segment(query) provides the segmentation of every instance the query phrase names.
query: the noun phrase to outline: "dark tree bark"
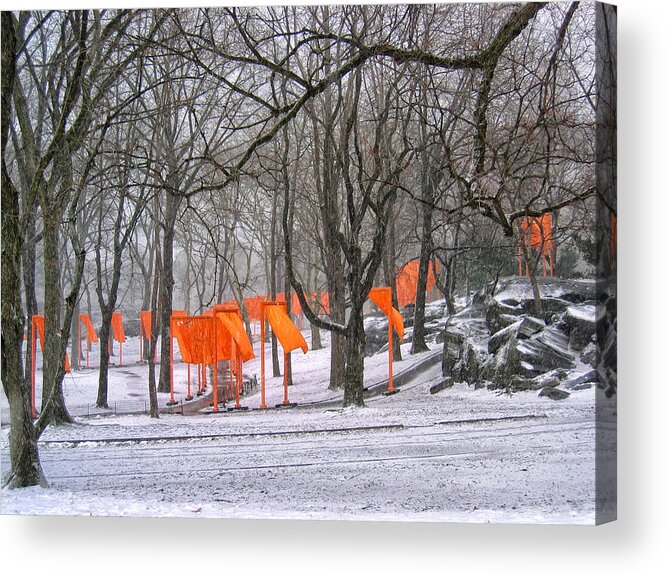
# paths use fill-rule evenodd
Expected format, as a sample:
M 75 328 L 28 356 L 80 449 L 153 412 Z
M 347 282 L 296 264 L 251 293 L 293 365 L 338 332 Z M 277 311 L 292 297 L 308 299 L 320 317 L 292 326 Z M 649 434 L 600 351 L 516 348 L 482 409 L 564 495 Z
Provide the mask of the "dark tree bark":
M 159 408 L 157 392 L 157 384 L 155 370 L 155 356 L 157 348 L 157 342 L 159 334 L 159 325 L 160 319 L 158 299 L 160 291 L 161 273 L 160 234 L 160 228 L 158 222 L 154 221 L 154 253 L 155 262 L 150 303 L 149 309 L 151 310 L 151 335 L 149 339 L 148 352 L 148 384 L 150 407 L 150 418 L 159 418 Z M 154 200 L 154 212 L 158 213 L 158 204 L 159 198 L 156 196 Z
M 60 322 L 62 315 L 61 303 L 63 299 L 60 282 L 59 233 L 62 212 L 49 206 L 44 202 L 46 206 L 44 217 L 44 261 L 45 301 L 44 308 L 45 328 L 42 404 L 42 417 L 46 418 L 51 424 L 58 425 L 73 422 L 65 404 L 62 383 L 65 373 L 65 358 L 66 340 L 61 332 Z
M 156 266 L 156 276 L 154 281 L 151 299 L 151 321 L 153 328 L 149 339 L 148 354 L 148 363 L 149 375 L 148 380 L 149 402 L 149 410 L 151 418 L 159 418 L 159 408 L 157 392 L 157 386 L 155 370 L 155 355 L 157 347 L 158 330 L 156 328 L 158 322 L 157 305 L 157 300 L 159 289 L 159 266 Z
M 47 484 L 40 463 L 36 432 L 32 422 L 30 387 L 24 376 L 22 361 L 23 327 L 23 317 L 20 292 L 22 246 L 23 240 L 19 224 L 21 219 L 18 190 L 14 187 L 7 173 L 6 154 L 12 94 L 16 69 L 16 35 L 12 13 L 3 11 L 1 17 L 2 46 L 1 51 L 1 114 L 2 138 L 1 219 L 2 253 L 1 264 L 2 280 L 0 284 L 2 316 L 1 353 L 2 385 L 10 406 L 10 424 L 12 432 L 9 436 L 9 450 L 11 470 L 2 480 L 7 487 L 16 488 Z
M 364 358 L 364 351 L 366 340 L 366 335 L 364 329 L 362 306 L 358 308 L 358 300 L 352 308 L 350 318 L 347 326 L 346 349 L 345 381 L 343 401 L 343 407 L 352 406 L 363 406 Z
M 170 335 L 170 320 L 172 312 L 173 290 L 175 283 L 174 277 L 173 252 L 176 220 L 182 197 L 167 190 L 166 197 L 166 205 L 162 246 L 162 257 L 159 298 L 161 347 L 160 368 L 158 391 L 163 393 L 170 392 L 171 381 L 170 358 L 172 341 Z
M 421 209 L 422 215 L 421 242 L 414 314 L 413 335 L 411 353 L 416 354 L 429 350 L 425 340 L 425 311 L 427 279 L 430 259 L 432 252 L 432 217 L 435 196 L 433 186 L 430 163 L 428 159 L 429 154 L 424 148 L 422 152 L 421 171 L 421 184 L 422 196 Z
M 26 323 L 26 335 L 28 343 L 32 341 L 32 316 L 39 313 L 39 308 L 36 295 L 36 247 L 37 243 L 36 232 L 36 206 L 26 212 L 27 219 L 26 232 L 26 240 L 23 247 L 22 259 L 23 265 L 23 280 L 26 308 L 26 316 L 28 321 Z M 32 348 L 27 344 L 25 358 L 25 374 L 31 373 L 32 365 Z

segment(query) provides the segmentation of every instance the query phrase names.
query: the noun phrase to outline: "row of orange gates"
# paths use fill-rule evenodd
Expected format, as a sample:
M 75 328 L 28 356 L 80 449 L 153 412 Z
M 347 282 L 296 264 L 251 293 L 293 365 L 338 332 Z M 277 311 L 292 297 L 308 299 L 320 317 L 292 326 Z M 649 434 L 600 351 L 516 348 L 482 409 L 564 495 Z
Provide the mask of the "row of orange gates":
M 198 365 L 198 394 L 206 387 L 206 366 L 225 360 L 230 362 L 230 377 L 236 377 L 236 407 L 240 408 L 239 397 L 242 386 L 242 363 L 254 357 L 252 346 L 243 327 L 240 308 L 236 302 L 228 302 L 215 306 L 200 316 L 188 316 L 184 310 L 174 310 L 171 320 L 171 339 L 177 338 L 183 361 L 188 364 L 188 391 L 187 398 L 191 399 L 190 365 Z M 285 293 L 278 293 L 274 301 L 267 301 L 265 295 L 243 299 L 249 321 L 260 322 L 262 349 L 261 361 L 262 391 L 261 407 L 265 409 L 264 342 L 265 319 L 270 323 L 284 350 L 285 357 L 299 346 L 306 354 L 307 345 L 299 329 L 293 323 L 286 312 Z M 526 255 L 522 247 L 538 250 L 541 255 L 544 275 L 554 276 L 554 245 L 552 235 L 552 215 L 548 213 L 541 216 L 525 218 L 520 225 L 521 240 L 518 246 L 518 259 L 519 275 L 528 270 L 524 262 Z M 396 295 L 399 308 L 415 302 L 419 260 L 411 260 L 396 273 Z M 394 327 L 402 339 L 404 333 L 402 316 L 391 304 L 391 288 L 373 288 L 368 296 L 389 318 L 389 334 Z M 44 336 L 44 315 L 33 315 L 32 320 L 32 391 L 33 415 L 35 415 L 35 365 L 36 337 L 43 350 Z M 81 335 L 83 326 L 87 333 L 86 367 L 90 367 L 90 345 L 99 341 L 89 314 L 80 314 L 78 350 L 81 350 Z M 119 365 L 123 362 L 123 344 L 126 340 L 121 313 L 117 312 L 112 315 L 112 339 L 120 344 Z M 151 338 L 151 312 L 143 310 L 140 314 L 140 357 L 143 358 L 143 337 Z M 440 272 L 439 261 L 429 265 L 426 283 L 426 292 L 432 300 L 437 290 L 435 276 Z M 323 292 L 310 297 L 316 313 L 330 314 L 328 293 Z M 298 297 L 292 292 L 291 303 L 291 314 L 296 317 L 301 329 L 303 312 Z M 611 258 L 616 258 L 617 235 L 616 218 L 611 214 Z M 287 384 L 288 374 L 285 366 L 283 405 L 289 405 Z M 389 393 L 393 393 L 392 363 L 389 359 Z M 174 404 L 173 379 L 173 346 L 171 346 L 172 383 L 170 404 Z M 65 371 L 70 372 L 69 358 L 65 354 Z M 215 379 L 213 389 L 217 393 L 217 370 L 213 370 Z M 392 358 L 392 338 L 389 336 L 389 357 Z M 213 409 L 217 411 L 217 399 L 215 395 Z
M 191 377 L 191 365 L 197 365 L 197 394 L 201 395 L 207 387 L 206 367 L 213 366 L 212 405 L 214 413 L 219 411 L 218 384 L 218 371 L 216 367 L 220 361 L 228 361 L 230 384 L 235 396 L 235 409 L 245 409 L 239 404 L 242 388 L 242 364 L 255 357 L 253 347 L 244 327 L 240 307 L 234 301 L 216 305 L 199 316 L 190 316 L 183 310 L 174 310 L 170 320 L 170 340 L 177 340 L 183 362 L 187 364 L 187 400 L 192 400 Z M 284 394 L 282 403 L 275 407 L 295 405 L 289 402 L 288 391 L 288 358 L 290 353 L 299 348 L 307 354 L 308 346 L 301 332 L 288 315 L 285 300 L 268 301 L 262 296 L 243 301 L 247 307 L 249 319 L 261 323 L 261 409 L 266 409 L 265 362 L 265 323 L 269 323 L 283 350 L 284 358 L 283 381 Z M 389 354 L 388 381 L 388 394 L 394 393 L 392 363 L 392 332 L 394 328 L 402 341 L 404 334 L 403 316 L 392 305 L 392 291 L 390 287 L 372 289 L 368 296 L 388 318 L 388 350 Z M 37 416 L 35 395 L 36 343 L 38 338 L 42 351 L 44 346 L 44 315 L 35 315 L 32 319 L 32 407 L 33 417 Z M 97 342 L 98 338 L 88 314 L 81 314 L 79 321 L 79 349 L 81 349 L 81 326 L 87 331 L 87 346 L 86 363 L 89 368 L 90 344 Z M 122 345 L 126 340 L 120 312 L 112 314 L 112 336 L 120 345 L 120 364 L 122 367 Z M 141 311 L 140 316 L 140 357 L 143 358 L 143 337 L 150 338 L 152 333 L 151 311 Z M 170 367 L 171 371 L 170 398 L 166 405 L 175 405 L 173 368 L 174 362 L 173 345 L 171 345 Z M 65 355 L 65 371 L 70 372 L 69 357 Z M 326 313 L 327 307 L 321 306 Z

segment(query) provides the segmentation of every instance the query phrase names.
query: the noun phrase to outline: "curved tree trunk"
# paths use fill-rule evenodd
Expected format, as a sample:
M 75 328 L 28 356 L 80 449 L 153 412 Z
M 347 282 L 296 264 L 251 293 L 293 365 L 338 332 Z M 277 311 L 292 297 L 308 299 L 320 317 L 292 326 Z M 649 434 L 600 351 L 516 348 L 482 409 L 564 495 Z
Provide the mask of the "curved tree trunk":
M 3 389 L 10 405 L 10 423 L 12 432 L 9 436 L 9 451 L 11 471 L 6 478 L 6 486 L 15 488 L 46 484 L 40 462 L 35 428 L 32 423 L 30 388 L 25 379 L 22 361 L 23 330 L 24 326 L 20 291 L 21 281 L 21 260 L 23 248 L 23 239 L 19 230 L 20 211 L 18 190 L 14 187 L 7 176 L 5 161 L 5 152 L 7 143 L 12 90 L 15 76 L 16 38 L 12 13 L 3 11 L 1 17 L 2 46 L 1 51 L 1 94 L 2 160 L 0 226 L 2 248 L 0 289 L 1 323 L 0 363 Z
M 44 307 L 45 327 L 43 382 L 42 401 L 42 411 L 47 411 L 41 418 L 54 425 L 72 423 L 73 421 L 65 405 L 62 384 L 65 373 L 64 368 L 64 347 L 60 327 L 61 305 L 62 297 L 60 281 L 60 264 L 58 251 L 59 241 L 59 235 L 58 230 L 60 223 L 59 211 L 46 208 L 44 215 L 44 259 L 45 303 Z
M 425 313 L 426 291 L 429 263 L 432 251 L 432 221 L 434 194 L 432 178 L 430 174 L 429 153 L 423 148 L 421 166 L 421 191 L 423 200 L 421 204 L 422 214 L 422 231 L 419 261 L 419 269 L 416 290 L 416 298 L 414 310 L 413 336 L 411 350 L 412 354 L 424 352 L 429 350 L 425 340 Z M 423 132 L 426 127 L 422 126 Z M 425 134 L 423 140 L 425 145 Z
M 331 343 L 330 374 L 329 389 L 340 389 L 344 387 L 345 383 L 345 351 L 346 343 L 345 336 L 337 332 L 331 332 Z M 336 274 L 332 281 L 329 281 L 329 299 L 330 317 L 331 321 L 343 325 L 345 324 L 344 280 L 340 281 L 340 274 Z
M 175 235 L 175 222 L 182 197 L 171 193 L 167 191 L 167 205 L 163 238 L 162 263 L 159 303 L 161 320 L 160 325 L 161 345 L 160 372 L 158 388 L 159 392 L 165 393 L 170 391 L 171 383 L 170 359 L 171 353 L 170 320 L 172 312 L 174 279 L 173 270 L 173 247 Z

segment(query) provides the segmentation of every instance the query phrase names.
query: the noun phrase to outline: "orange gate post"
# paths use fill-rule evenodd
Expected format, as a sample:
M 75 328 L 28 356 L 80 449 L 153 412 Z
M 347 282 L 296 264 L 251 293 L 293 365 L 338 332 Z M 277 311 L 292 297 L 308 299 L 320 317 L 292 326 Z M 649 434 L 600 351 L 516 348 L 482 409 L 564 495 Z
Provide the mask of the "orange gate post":
M 140 363 L 144 361 L 144 349 L 143 342 L 144 338 L 150 340 L 152 336 L 152 311 L 143 310 L 139 312 L 139 323 L 140 331 L 139 335 L 140 345 L 140 356 L 139 361 Z
M 264 310 L 265 302 L 263 301 L 259 301 L 260 309 L 261 326 L 260 331 L 261 343 L 260 347 L 261 353 L 260 359 L 261 373 L 261 402 L 260 409 L 266 409 L 265 394 L 265 308 Z
M 114 312 L 112 315 L 111 325 L 113 333 L 113 338 L 109 338 L 109 349 L 111 349 L 113 339 L 119 342 L 120 351 L 119 354 L 119 366 L 122 367 L 123 363 L 123 344 L 126 340 L 126 338 L 122 321 L 122 312 Z
M 187 366 L 187 394 L 185 398 L 187 402 L 193 399 L 193 397 L 191 393 L 191 386 L 190 367 L 190 363 L 188 363 Z
M 393 328 L 392 323 L 390 316 L 389 315 L 388 322 L 388 343 L 389 365 L 388 371 L 389 375 L 389 382 L 388 389 L 387 393 L 390 395 L 396 392 L 393 386 L 393 353 L 392 332 Z
M 174 359 L 173 348 L 174 326 L 174 318 L 173 315 L 170 319 L 170 378 L 170 399 L 167 403 L 168 407 L 176 404 L 174 396 L 174 384 L 173 367 Z
M 282 405 L 286 406 L 290 405 L 288 397 L 288 388 L 289 366 L 288 359 L 289 353 L 285 350 L 283 350 L 283 360 L 284 366 L 283 373 L 284 371 L 283 382 L 284 392 Z
M 36 317 L 33 315 L 31 319 L 31 355 L 32 353 L 31 361 L 32 365 L 31 384 L 31 397 L 32 417 L 37 418 L 36 401 L 36 387 L 35 383 L 36 361 Z
M 308 349 L 307 344 L 301 333 L 286 312 L 286 301 L 274 301 L 272 302 L 265 302 L 263 308 L 263 315 L 267 318 L 273 329 L 273 332 L 282 345 L 284 352 L 284 378 L 283 382 L 284 390 L 284 395 L 283 402 L 275 407 L 291 406 L 295 406 L 295 403 L 290 403 L 288 397 L 288 363 L 289 353 L 294 349 L 300 347 L 305 354 Z M 262 362 L 262 407 L 265 407 L 265 367 Z M 263 358 L 263 345 L 262 347 L 262 360 Z
M 79 314 L 79 324 L 78 343 L 80 355 L 79 356 L 79 366 L 81 359 L 81 339 L 82 323 L 86 330 L 86 368 L 90 367 L 89 355 L 91 350 L 91 343 L 97 343 L 98 339 L 91 320 L 89 314 Z
M 389 356 L 388 361 L 388 388 L 384 395 L 391 395 L 401 390 L 395 389 L 393 385 L 393 349 L 392 336 L 394 327 L 401 341 L 404 336 L 404 326 L 402 317 L 398 311 L 392 307 L 392 291 L 390 287 L 379 287 L 370 289 L 368 296 L 388 318 L 388 352 Z
M 219 412 L 218 399 L 218 356 L 217 333 L 217 329 L 215 328 L 213 329 L 214 339 L 214 353 L 213 386 L 213 412 L 217 413 Z M 215 321 L 214 319 L 211 319 L 211 323 Z

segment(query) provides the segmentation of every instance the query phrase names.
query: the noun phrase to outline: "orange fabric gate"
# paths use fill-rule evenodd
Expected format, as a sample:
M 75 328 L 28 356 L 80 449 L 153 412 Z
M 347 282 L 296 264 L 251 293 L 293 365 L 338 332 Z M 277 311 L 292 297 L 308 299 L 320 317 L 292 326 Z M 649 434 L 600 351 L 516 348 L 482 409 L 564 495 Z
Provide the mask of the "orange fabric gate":
M 404 337 L 404 323 L 401 314 L 392 305 L 392 291 L 390 287 L 383 287 L 381 288 L 372 288 L 369 293 L 368 296 L 388 318 L 388 343 L 389 365 L 389 371 L 388 394 L 392 394 L 396 392 L 393 386 L 393 336 L 392 332 L 394 327 L 401 341 Z

